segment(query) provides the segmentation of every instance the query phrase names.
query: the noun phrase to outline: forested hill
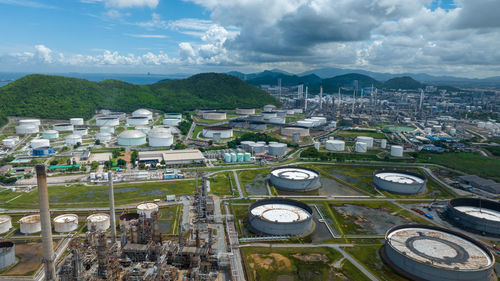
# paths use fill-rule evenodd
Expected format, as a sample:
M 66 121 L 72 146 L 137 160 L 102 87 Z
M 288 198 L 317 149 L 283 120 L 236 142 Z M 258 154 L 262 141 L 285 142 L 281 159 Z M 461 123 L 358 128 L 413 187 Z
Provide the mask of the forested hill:
M 0 124 L 4 124 L 6 116 L 24 116 L 44 118 L 65 119 L 76 117 L 90 118 L 96 110 L 104 108 L 119 111 L 130 112 L 139 108 L 148 108 L 160 110 L 167 112 L 177 112 L 199 108 L 214 109 L 231 109 L 237 107 L 258 107 L 268 104 L 278 104 L 276 100 L 267 93 L 235 77 L 226 74 L 204 73 L 180 80 L 163 81 L 150 85 L 137 85 L 115 80 L 106 80 L 99 82 L 93 82 L 83 79 L 34 74 L 25 76 L 7 85 L 0 88 Z

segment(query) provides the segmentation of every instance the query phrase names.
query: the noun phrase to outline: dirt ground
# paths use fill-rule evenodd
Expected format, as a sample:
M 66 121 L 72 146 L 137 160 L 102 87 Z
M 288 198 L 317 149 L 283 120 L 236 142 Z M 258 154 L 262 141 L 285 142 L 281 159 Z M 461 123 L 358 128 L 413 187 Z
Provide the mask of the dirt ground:
M 305 262 L 315 262 L 319 261 L 328 262 L 329 260 L 329 258 L 324 254 L 314 253 L 312 254 L 296 254 L 292 255 L 293 257 Z
M 15 266 L 9 270 L 3 273 L 2 275 L 29 275 L 34 273 L 38 268 L 41 264 L 42 252 L 42 243 L 31 243 L 29 244 L 15 244 L 15 254 L 19 259 L 19 263 Z M 54 243 L 54 247 L 57 245 Z
M 272 267 L 278 269 L 276 270 L 281 270 L 286 269 L 291 267 L 291 261 L 283 255 L 275 253 L 265 254 L 267 255 L 258 254 L 254 254 L 250 255 L 250 258 L 254 261 L 248 264 L 251 268 L 258 267 L 266 269 L 270 269 Z

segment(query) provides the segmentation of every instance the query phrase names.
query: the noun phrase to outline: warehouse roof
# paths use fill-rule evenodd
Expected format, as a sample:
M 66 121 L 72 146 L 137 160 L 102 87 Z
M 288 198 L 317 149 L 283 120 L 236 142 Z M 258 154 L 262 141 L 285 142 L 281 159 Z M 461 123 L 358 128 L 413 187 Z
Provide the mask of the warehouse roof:
M 482 178 L 476 175 L 467 175 L 463 176 L 459 176 L 458 179 L 463 182 L 465 182 L 471 185 L 476 188 L 482 189 L 492 193 L 499 194 L 500 194 L 500 183 L 495 182 L 495 181 Z
M 139 161 L 156 161 L 161 162 L 163 159 L 167 164 L 172 163 L 185 162 L 204 161 L 205 159 L 202 153 L 198 150 L 187 149 L 185 150 L 175 150 L 153 151 L 139 151 Z

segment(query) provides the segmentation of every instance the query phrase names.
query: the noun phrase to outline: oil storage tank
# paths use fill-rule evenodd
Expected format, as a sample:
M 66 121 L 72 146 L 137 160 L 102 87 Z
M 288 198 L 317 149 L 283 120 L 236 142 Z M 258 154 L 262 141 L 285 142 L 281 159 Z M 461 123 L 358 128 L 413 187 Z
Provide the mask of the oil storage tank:
M 96 125 L 99 126 L 118 126 L 120 122 L 119 118 L 106 116 L 107 117 L 100 117 L 96 119 Z
M 22 218 L 19 220 L 20 232 L 24 234 L 29 234 L 36 233 L 41 231 L 41 228 L 40 215 L 36 214 L 38 215 L 32 215 L 26 216 Z
M 149 120 L 148 117 L 140 116 L 131 116 L 133 117 L 128 117 L 126 122 L 128 126 L 136 126 L 147 125 L 149 124 Z
M 87 229 L 90 231 L 106 231 L 110 226 L 110 216 L 106 214 L 98 213 L 97 214 L 93 214 L 87 217 Z
M 367 151 L 368 145 L 364 142 L 356 142 L 355 145 L 355 152 L 362 153 L 366 153 Z
M 392 145 L 391 148 L 390 153 L 392 157 L 403 157 L 403 147 L 401 146 L 396 145 Z
M 70 118 L 70 123 L 75 126 L 79 126 L 84 125 L 84 119 L 82 118 Z
M 55 130 L 47 130 L 43 132 L 42 131 L 42 136 L 44 139 L 48 139 L 48 140 L 52 139 L 56 139 L 59 138 L 59 132 Z
M 80 136 L 84 136 L 88 134 L 88 129 L 86 128 L 75 128 L 75 131 L 74 129 L 73 134 L 80 135 Z
M 254 130 L 266 130 L 267 128 L 267 123 L 259 121 L 251 121 L 249 124 L 249 129 Z
M 227 119 L 226 114 L 225 112 L 204 112 L 202 115 L 203 119 L 210 120 L 223 120 Z
M 173 143 L 173 137 L 169 129 L 163 128 L 154 128 L 148 133 L 149 146 L 154 147 L 164 147 L 171 146 Z
M 53 129 L 60 132 L 63 131 L 73 131 L 74 129 L 74 125 L 70 123 L 61 123 L 53 125 Z
M 494 257 L 483 244 L 461 233 L 438 227 L 413 224 L 396 226 L 388 230 L 385 236 L 385 243 L 380 252 L 383 261 L 399 273 L 412 280 L 443 281 L 463 281 L 496 280 L 493 270 L 494 262 Z
M 110 133 L 102 132 L 100 132 L 96 134 L 96 139 L 100 141 L 101 142 L 109 142 L 111 140 L 112 136 Z
M 253 115 L 249 115 L 248 119 L 251 121 L 264 121 L 264 115 L 262 114 L 251 114 Z
M 313 169 L 301 167 L 293 166 L 287 166 L 283 167 L 280 167 L 270 170 L 270 182 L 277 188 L 282 190 L 293 191 L 300 191 L 302 192 L 314 190 L 320 187 L 319 177 L 319 173 Z
M 3 241 L 1 242 L 0 243 L 0 270 L 6 269 L 10 267 L 15 264 L 17 260 L 15 254 L 15 247 L 13 242 L 9 241 Z
M 153 113 L 150 111 L 146 109 L 136 109 L 132 114 L 133 117 L 145 117 L 149 120 L 153 119 Z
M 82 137 L 81 135 L 71 134 L 67 136 L 66 135 L 65 142 L 68 145 L 76 145 L 78 143 L 82 144 Z
M 30 143 L 31 147 L 35 149 L 41 147 L 46 147 L 50 146 L 50 141 L 47 139 L 33 139 Z
M 249 206 L 249 211 L 248 220 L 250 228 L 255 233 L 267 235 L 292 236 L 301 236 L 309 234 L 314 230 L 314 223 L 312 213 L 312 209 L 306 204 L 296 200 L 280 198 L 271 198 L 257 201 Z
M 242 115 L 246 115 L 255 114 L 255 109 L 253 108 L 236 108 L 236 114 Z
M 147 203 L 143 203 L 138 205 L 137 208 L 137 212 L 139 215 L 143 215 L 147 218 L 151 218 L 151 214 L 158 211 L 159 207 L 158 205 L 154 203 L 149 202 Z
M 215 133 L 220 133 L 220 137 L 223 138 L 231 138 L 233 135 L 233 129 L 229 127 L 221 126 L 214 126 L 210 127 L 204 127 L 202 133 L 205 138 L 213 138 Z
M 278 156 L 278 157 L 282 156 L 286 153 L 287 149 L 287 144 L 285 143 L 270 143 L 268 146 L 268 151 L 270 155 L 274 156 Z
M 446 216 L 454 223 L 462 228 L 490 235 L 500 235 L 500 203 L 495 201 L 478 198 L 456 198 L 449 201 L 445 212 Z
M 118 135 L 118 143 L 119 145 L 128 146 L 133 146 L 142 145 L 146 143 L 146 134 L 143 133 L 137 130 L 126 130 L 124 131 Z
M 0 234 L 3 234 L 9 231 L 12 227 L 12 220 L 10 216 L 6 215 L 0 215 Z
M 38 119 L 21 119 L 23 120 L 19 120 L 19 125 L 22 126 L 37 126 L 37 127 L 41 125 L 41 121 Z
M 100 128 L 100 132 L 103 133 L 108 133 L 113 134 L 115 131 L 114 127 L 110 126 L 103 126 L 101 127 Z
M 361 142 L 366 143 L 368 148 L 372 148 L 373 147 L 373 143 L 374 139 L 373 137 L 362 136 L 358 136 L 356 139 L 357 142 Z
M 330 151 L 344 151 L 345 149 L 345 142 L 341 140 L 327 140 L 325 146 L 326 149 Z
M 309 128 L 302 127 L 298 126 L 289 126 L 287 127 L 282 127 L 281 130 L 281 135 L 286 136 L 294 136 L 294 134 L 299 134 L 301 138 L 302 137 L 308 136 L 310 135 Z
M 74 214 L 64 214 L 58 216 L 53 219 L 54 227 L 54 231 L 60 233 L 64 233 L 73 231 L 77 229 L 78 227 L 78 216 Z
M 381 170 L 374 173 L 373 182 L 378 188 L 394 193 L 401 194 L 415 194 L 422 193 L 426 191 L 426 185 L 427 181 L 426 177 L 421 175 L 417 173 L 407 171 L 397 170 Z
M 16 134 L 29 134 L 38 133 L 39 131 L 39 126 L 31 125 L 20 125 L 15 127 Z

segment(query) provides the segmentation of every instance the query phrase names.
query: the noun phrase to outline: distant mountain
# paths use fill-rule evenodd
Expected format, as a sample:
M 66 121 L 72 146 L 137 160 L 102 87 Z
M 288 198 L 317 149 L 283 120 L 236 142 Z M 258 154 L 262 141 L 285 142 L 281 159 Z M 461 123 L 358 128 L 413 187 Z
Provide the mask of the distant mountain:
M 284 74 L 284 73 L 268 71 L 264 71 L 263 73 L 257 74 L 255 78 L 250 79 L 246 80 L 247 83 L 258 86 L 261 85 L 277 85 L 277 81 L 281 78 L 282 82 L 282 86 L 293 86 L 297 85 L 301 83 L 308 85 L 318 85 L 322 83 L 322 79 L 316 75 L 313 74 L 304 76 L 290 75 Z
M 5 123 L 5 116 L 21 116 L 57 119 L 68 119 L 72 117 L 81 117 L 88 119 L 94 114 L 95 110 L 104 108 L 119 111 L 130 112 L 139 108 L 148 108 L 165 111 L 176 111 L 192 110 L 197 108 L 220 109 L 232 109 L 238 107 L 258 107 L 268 104 L 279 104 L 276 100 L 267 93 L 230 75 L 213 73 L 203 73 L 179 80 L 164 81 L 149 85 L 137 85 L 117 80 L 110 79 L 99 82 L 94 82 L 83 79 L 34 74 L 25 76 L 7 85 L 0 88 L 0 123 Z
M 424 88 L 426 86 L 410 77 L 406 76 L 403 77 L 398 77 L 390 79 L 382 84 L 381 86 L 382 88 L 391 89 L 395 89 L 416 90 L 420 88 Z
M 357 80 L 358 82 L 358 88 L 369 87 L 373 86 L 378 88 L 382 83 L 378 81 L 369 76 L 361 74 L 353 73 L 349 73 L 351 74 L 346 74 L 337 76 L 330 78 L 322 80 L 323 90 L 326 92 L 337 92 L 339 87 L 342 87 L 352 89 L 354 88 L 354 81 Z

